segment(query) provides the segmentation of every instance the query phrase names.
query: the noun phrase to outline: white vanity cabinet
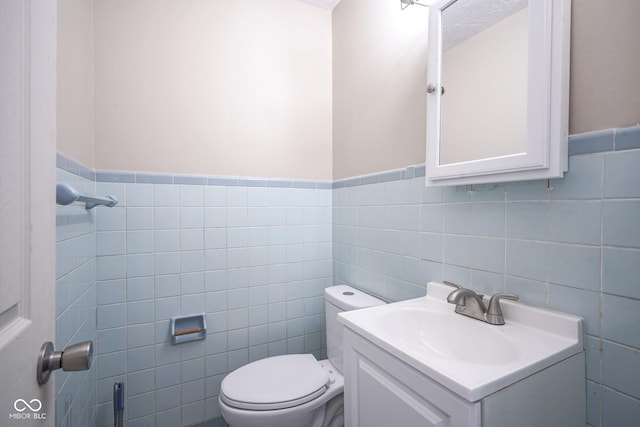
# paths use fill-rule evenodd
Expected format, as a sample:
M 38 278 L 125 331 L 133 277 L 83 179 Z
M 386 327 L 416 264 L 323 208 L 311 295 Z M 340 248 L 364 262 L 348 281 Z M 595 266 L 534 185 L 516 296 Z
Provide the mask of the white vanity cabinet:
M 346 427 L 423 427 L 427 426 L 448 427 L 537 427 L 544 426 L 583 427 L 587 424 L 584 403 L 586 394 L 584 376 L 584 352 L 581 352 L 491 394 L 475 402 L 470 402 L 452 392 L 394 355 L 345 326 L 344 332 L 345 422 Z

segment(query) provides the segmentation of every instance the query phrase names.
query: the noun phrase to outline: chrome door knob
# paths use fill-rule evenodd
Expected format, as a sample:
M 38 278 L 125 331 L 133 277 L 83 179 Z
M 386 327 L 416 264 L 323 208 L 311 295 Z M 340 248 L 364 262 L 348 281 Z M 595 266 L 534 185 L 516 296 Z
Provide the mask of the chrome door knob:
M 93 345 L 92 341 L 86 341 L 66 347 L 63 351 L 59 352 L 54 351 L 53 342 L 45 342 L 42 346 L 38 357 L 37 368 L 37 381 L 39 385 L 46 384 L 50 378 L 51 372 L 61 368 L 65 371 L 78 371 L 87 370 L 91 367 L 93 352 Z

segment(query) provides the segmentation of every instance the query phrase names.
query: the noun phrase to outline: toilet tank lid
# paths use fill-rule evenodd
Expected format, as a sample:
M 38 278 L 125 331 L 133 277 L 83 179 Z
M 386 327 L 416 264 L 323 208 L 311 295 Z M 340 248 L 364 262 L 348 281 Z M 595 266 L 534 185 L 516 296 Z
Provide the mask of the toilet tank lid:
M 339 285 L 325 288 L 325 297 L 328 302 L 345 311 L 386 304 L 385 302 L 366 293 L 346 285 Z

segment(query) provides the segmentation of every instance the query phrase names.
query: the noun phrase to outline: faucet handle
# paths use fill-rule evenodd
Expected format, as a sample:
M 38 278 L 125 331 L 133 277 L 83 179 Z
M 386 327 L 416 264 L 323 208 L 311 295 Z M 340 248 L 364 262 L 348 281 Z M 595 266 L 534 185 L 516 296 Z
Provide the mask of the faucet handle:
M 463 289 L 463 287 L 453 282 L 444 280 L 443 282 L 444 284 L 455 288 L 459 290 L 462 289 Z
M 496 325 L 501 325 L 505 324 L 502 312 L 499 302 L 502 299 L 517 300 L 519 299 L 518 295 L 512 294 L 499 293 L 491 296 L 486 314 L 487 322 Z

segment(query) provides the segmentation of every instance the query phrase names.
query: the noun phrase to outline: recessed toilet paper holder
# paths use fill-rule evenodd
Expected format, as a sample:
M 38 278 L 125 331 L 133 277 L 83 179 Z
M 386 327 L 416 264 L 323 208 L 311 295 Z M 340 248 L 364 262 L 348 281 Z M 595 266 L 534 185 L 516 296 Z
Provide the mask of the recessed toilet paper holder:
M 78 371 L 87 370 L 91 367 L 93 352 L 93 341 L 85 341 L 67 347 L 61 352 L 54 351 L 54 347 L 52 342 L 45 342 L 42 346 L 39 353 L 37 364 L 37 381 L 39 385 L 46 384 L 50 378 L 51 372 L 61 368 L 65 371 Z

